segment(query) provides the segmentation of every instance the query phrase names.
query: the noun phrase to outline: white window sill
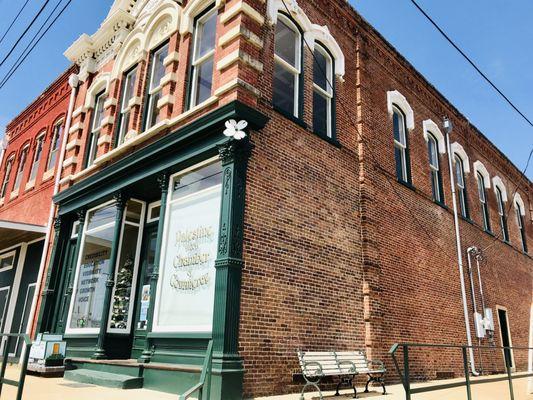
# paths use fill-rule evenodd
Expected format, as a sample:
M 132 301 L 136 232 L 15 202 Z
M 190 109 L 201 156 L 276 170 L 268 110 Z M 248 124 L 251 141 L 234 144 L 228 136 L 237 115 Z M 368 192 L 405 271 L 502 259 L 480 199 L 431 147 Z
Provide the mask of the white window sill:
M 46 171 L 43 175 L 42 181 L 44 182 L 49 180 L 50 179 L 54 176 L 54 170 L 53 168 L 51 169 Z
M 28 191 L 34 188 L 35 186 L 35 179 L 32 180 L 27 182 L 25 186 L 25 191 Z
M 19 191 L 18 189 L 13 191 L 10 194 L 10 200 L 12 200 L 16 198 L 17 196 L 18 198 Z
M 0 207 L 4 205 L 5 199 L 6 198 L 0 198 Z

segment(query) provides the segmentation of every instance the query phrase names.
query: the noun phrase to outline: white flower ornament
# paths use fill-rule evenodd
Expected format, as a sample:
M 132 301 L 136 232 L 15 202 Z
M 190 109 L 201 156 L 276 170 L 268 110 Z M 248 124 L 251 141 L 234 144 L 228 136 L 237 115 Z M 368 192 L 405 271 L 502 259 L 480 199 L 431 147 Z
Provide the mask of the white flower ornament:
M 246 137 L 246 132 L 245 134 L 244 129 L 248 126 L 248 122 L 244 120 L 238 121 L 232 119 L 225 122 L 226 129 L 223 132 L 225 136 L 234 138 L 236 140 L 240 140 Z

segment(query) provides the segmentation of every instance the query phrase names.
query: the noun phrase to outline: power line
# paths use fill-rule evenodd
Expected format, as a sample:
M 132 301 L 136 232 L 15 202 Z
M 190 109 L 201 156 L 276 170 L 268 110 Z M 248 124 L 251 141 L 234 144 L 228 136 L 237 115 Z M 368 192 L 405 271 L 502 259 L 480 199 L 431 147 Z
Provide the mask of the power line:
M 16 66 L 16 67 L 11 69 L 9 73 L 3 78 L 0 85 L 0 89 L 2 89 L 12 76 L 24 62 L 34 49 L 55 23 L 64 12 L 70 4 L 71 4 L 72 0 L 68 0 L 68 1 L 58 14 L 52 21 L 50 24 L 37 40 L 31 47 L 26 54 L 20 61 Z
M 0 39 L 0 43 L 2 43 L 7 34 L 8 34 L 15 23 L 16 22 L 28 3 L 29 3 L 29 0 L 26 0 L 22 7 L 20 9 L 17 14 L 12 21 L 9 26 Z
M 28 25 L 24 31 L 13 45 L 7 54 L 0 63 L 0 67 L 3 65 L 17 47 L 20 42 L 36 21 L 42 13 L 48 4 L 50 0 L 46 0 L 38 12 L 33 18 L 29 25 Z

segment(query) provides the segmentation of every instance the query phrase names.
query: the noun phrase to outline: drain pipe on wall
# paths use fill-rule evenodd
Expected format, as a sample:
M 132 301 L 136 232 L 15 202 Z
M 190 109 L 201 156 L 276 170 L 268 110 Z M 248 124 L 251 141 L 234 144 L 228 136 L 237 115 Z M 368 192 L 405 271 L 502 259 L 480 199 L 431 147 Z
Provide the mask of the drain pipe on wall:
M 468 308 L 464 272 L 462 250 L 459 223 L 459 219 L 457 209 L 457 204 L 453 165 L 450 141 L 450 135 L 453 129 L 452 123 L 449 119 L 445 117 L 443 123 L 443 125 L 446 137 L 446 143 L 448 155 L 450 179 L 453 204 L 455 230 L 457 251 L 458 263 L 461 287 L 462 299 L 467 341 L 468 346 L 473 346 L 472 345 L 472 341 Z M 479 374 L 475 368 L 475 362 L 473 349 L 470 347 L 469 352 L 471 371 L 474 376 L 478 376 Z
M 55 179 L 53 193 L 54 197 L 59 191 L 59 186 L 61 178 L 62 166 L 64 160 L 69 130 L 70 130 L 73 110 L 75 104 L 75 100 L 79 83 L 79 77 L 75 74 L 71 74 L 68 81 L 71 88 L 69 106 L 63 131 L 63 135 L 61 139 L 61 146 L 57 168 L 55 175 Z M 38 296 L 41 294 L 42 288 L 44 269 L 48 255 L 48 253 L 56 209 L 54 202 L 51 201 L 44 246 L 39 268 L 38 277 L 38 290 L 36 290 L 32 301 L 32 305 L 28 321 L 26 333 L 30 335 L 33 328 L 33 320 L 35 316 L 38 299 Z

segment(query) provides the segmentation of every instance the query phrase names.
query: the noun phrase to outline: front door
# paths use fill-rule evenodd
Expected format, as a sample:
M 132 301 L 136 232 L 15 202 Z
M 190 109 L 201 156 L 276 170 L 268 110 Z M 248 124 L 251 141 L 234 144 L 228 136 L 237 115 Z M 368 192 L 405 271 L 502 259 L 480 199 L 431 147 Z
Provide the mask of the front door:
M 134 335 L 131 358 L 138 359 L 141 355 L 146 343 L 148 318 L 147 318 L 148 308 L 152 294 L 150 292 L 150 283 L 155 261 L 155 256 L 157 236 L 157 223 L 146 225 L 144 232 L 143 245 L 141 256 L 139 280 L 136 305 L 135 316 Z

